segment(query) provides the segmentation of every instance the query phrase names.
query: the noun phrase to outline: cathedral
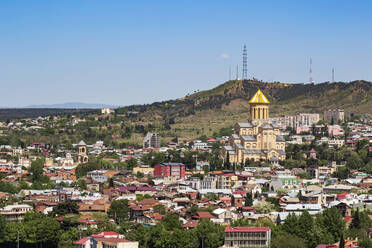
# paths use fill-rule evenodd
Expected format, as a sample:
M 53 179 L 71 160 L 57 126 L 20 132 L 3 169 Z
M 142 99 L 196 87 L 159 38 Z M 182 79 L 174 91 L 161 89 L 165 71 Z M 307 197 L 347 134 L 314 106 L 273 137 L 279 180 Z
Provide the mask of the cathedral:
M 229 161 L 231 163 L 245 163 L 245 161 L 250 160 L 254 161 L 267 160 L 274 162 L 285 159 L 285 139 L 280 135 L 280 131 L 278 126 L 270 121 L 269 120 L 269 105 L 270 103 L 264 94 L 259 89 L 249 102 L 250 106 L 250 116 L 247 122 L 240 122 L 235 124 L 233 133 L 229 138 L 228 144 L 222 148 L 222 155 L 225 161 Z

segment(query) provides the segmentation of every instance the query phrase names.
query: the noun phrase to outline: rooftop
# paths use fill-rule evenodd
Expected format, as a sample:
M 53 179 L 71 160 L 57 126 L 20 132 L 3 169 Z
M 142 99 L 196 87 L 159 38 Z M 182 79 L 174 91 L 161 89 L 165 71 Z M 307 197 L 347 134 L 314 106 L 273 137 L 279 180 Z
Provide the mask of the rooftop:
M 229 226 L 225 228 L 225 232 L 265 232 L 270 230 L 270 227 L 235 227 Z
M 251 99 L 249 102 L 251 104 L 258 104 L 256 103 L 263 104 L 268 104 L 270 103 L 266 97 L 262 92 L 261 90 L 258 90 L 255 94 Z

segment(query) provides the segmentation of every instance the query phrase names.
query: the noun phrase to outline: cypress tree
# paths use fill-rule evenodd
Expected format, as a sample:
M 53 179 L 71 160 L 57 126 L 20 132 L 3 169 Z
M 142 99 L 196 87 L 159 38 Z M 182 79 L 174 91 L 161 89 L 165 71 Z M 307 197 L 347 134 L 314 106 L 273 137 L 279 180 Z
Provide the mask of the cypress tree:
M 345 241 L 343 235 L 343 233 L 341 233 L 339 245 L 339 248 L 345 248 Z
M 351 229 L 360 229 L 360 215 L 359 208 L 357 208 L 357 211 L 355 211 L 352 217 L 353 217 L 353 219 L 350 226 Z
M 253 204 L 252 193 L 250 192 L 249 191 L 246 195 L 245 200 L 245 204 L 243 205 L 248 206 L 252 206 Z

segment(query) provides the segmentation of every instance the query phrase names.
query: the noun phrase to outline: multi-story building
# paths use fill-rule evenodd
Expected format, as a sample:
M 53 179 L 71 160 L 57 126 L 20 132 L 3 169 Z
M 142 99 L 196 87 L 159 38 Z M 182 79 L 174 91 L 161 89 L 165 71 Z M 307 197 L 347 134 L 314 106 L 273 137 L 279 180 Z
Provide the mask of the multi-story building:
M 143 148 L 160 148 L 160 135 L 157 133 L 153 133 L 149 132 L 145 137 L 143 143 Z
M 344 116 L 345 118 L 344 110 L 340 109 L 332 109 L 324 111 L 324 120 L 328 122 L 336 122 L 341 121 L 339 122 L 344 122 Z
M 8 221 L 17 221 L 22 220 L 24 216 L 28 211 L 32 211 L 33 209 L 33 207 L 29 205 L 23 204 L 13 204 L 15 205 L 11 205 L 5 206 L 6 207 L 0 209 L 0 215 L 4 216 L 4 219 Z
M 237 176 L 233 173 L 229 173 L 220 175 L 217 176 L 216 187 L 218 189 L 230 189 L 234 187 L 234 186 L 238 184 L 238 176 Z
M 270 185 L 270 189 L 274 191 L 276 191 L 279 189 L 284 188 L 289 189 L 294 188 L 298 188 L 300 184 L 300 180 L 295 176 L 284 174 L 282 175 L 273 175 L 271 179 Z
M 248 122 L 240 123 L 236 123 L 234 126 L 234 132 L 229 139 L 229 144 L 223 147 L 222 152 L 223 159 L 231 163 L 244 163 L 248 160 L 258 161 L 262 159 L 267 160 L 285 160 L 285 139 L 280 135 L 280 131 L 278 126 L 269 120 L 269 101 L 259 89 L 249 102 L 250 106 L 250 117 Z
M 177 179 L 184 179 L 185 175 L 185 165 L 181 163 L 161 163 L 163 164 L 158 164 L 154 166 L 154 176 L 157 177 L 174 177 Z
M 225 239 L 224 248 L 234 248 L 232 247 L 247 248 L 270 247 L 271 231 L 270 227 L 231 227 L 229 226 L 225 228 Z
M 280 117 L 273 118 L 272 121 L 276 123 L 283 130 L 289 127 L 297 129 L 298 127 L 302 127 L 305 126 L 310 127 L 314 124 L 318 123 L 320 119 L 319 114 L 315 113 L 299 113 L 301 114 L 293 115 L 287 115 Z
M 200 182 L 200 189 L 216 189 L 216 177 L 210 176 L 205 176 Z

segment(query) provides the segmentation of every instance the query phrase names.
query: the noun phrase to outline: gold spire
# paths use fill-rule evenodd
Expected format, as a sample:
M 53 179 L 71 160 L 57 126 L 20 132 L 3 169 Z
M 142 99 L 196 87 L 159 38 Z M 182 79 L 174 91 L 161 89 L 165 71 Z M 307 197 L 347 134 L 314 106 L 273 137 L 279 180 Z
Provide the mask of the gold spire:
M 249 102 L 251 104 L 268 104 L 270 103 L 266 97 L 261 91 L 262 90 L 258 90 L 255 94 L 251 99 Z

